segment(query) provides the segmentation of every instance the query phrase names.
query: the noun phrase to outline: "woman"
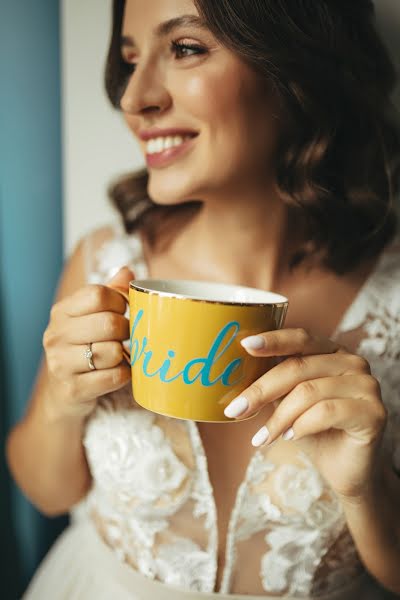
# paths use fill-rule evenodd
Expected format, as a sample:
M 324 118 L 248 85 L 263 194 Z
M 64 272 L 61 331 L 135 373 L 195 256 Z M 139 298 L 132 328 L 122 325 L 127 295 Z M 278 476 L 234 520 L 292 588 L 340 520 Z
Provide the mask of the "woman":
M 125 227 L 100 229 L 81 241 L 66 268 L 44 337 L 45 359 L 26 415 L 10 434 L 7 454 L 14 477 L 29 498 L 47 515 L 72 512 L 72 522 L 45 559 L 24 597 L 29 599 L 266 597 L 271 598 L 377 599 L 400 593 L 400 484 L 395 470 L 400 468 L 400 320 L 400 249 L 393 199 L 398 190 L 400 138 L 389 96 L 395 86 L 395 71 L 375 31 L 371 1 L 312 0 L 308 2 L 235 0 L 114 0 L 113 28 L 106 73 L 107 92 L 142 146 L 148 168 L 119 183 L 111 192 Z M 197 423 L 154 415 L 135 404 L 130 394 L 128 366 L 122 360 L 122 341 L 129 337 L 125 303 L 112 286 L 126 287 L 133 276 L 224 281 L 272 290 L 289 297 L 290 307 L 284 330 L 249 337 L 243 344 L 251 356 L 279 356 L 278 363 L 225 409 L 236 424 Z

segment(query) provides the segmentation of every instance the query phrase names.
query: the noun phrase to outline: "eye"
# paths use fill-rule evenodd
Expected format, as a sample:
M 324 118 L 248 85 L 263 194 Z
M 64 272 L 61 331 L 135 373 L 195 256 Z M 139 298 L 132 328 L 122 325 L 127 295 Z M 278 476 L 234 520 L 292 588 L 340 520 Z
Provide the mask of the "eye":
M 171 50 L 176 54 L 176 58 L 180 59 L 188 57 L 207 53 L 207 49 L 204 47 L 197 45 L 197 44 L 185 43 L 173 41 L 171 44 Z M 136 63 L 132 62 L 124 57 L 121 64 L 121 76 L 122 82 L 126 84 L 127 80 L 131 77 L 134 72 L 136 68 Z
M 173 41 L 171 44 L 171 48 L 178 58 L 183 58 L 191 56 L 198 54 L 204 54 L 208 51 L 204 47 L 194 44 L 186 43 L 182 43 Z

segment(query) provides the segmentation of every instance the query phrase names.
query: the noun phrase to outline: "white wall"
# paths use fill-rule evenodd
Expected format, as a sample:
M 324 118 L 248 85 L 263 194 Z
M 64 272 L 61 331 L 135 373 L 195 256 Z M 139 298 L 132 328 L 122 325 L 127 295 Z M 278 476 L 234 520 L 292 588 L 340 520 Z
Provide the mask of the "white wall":
M 63 111 L 64 153 L 65 253 L 69 253 L 80 236 L 93 227 L 107 222 L 112 214 L 106 196 L 107 184 L 118 174 L 142 166 L 143 161 L 136 143 L 124 124 L 120 115 L 110 107 L 103 89 L 103 72 L 105 56 L 108 43 L 111 18 L 111 0 L 62 0 L 63 74 Z M 379 23 L 400 73 L 400 0 L 376 0 Z M 400 86 L 396 97 L 400 108 Z
M 124 123 L 121 115 L 110 106 L 104 91 L 103 80 L 103 71 L 109 37 L 111 18 L 111 0 L 62 0 L 62 49 L 63 87 L 64 185 L 64 227 L 65 251 L 68 255 L 79 237 L 89 229 L 107 222 L 112 214 L 106 192 L 108 183 L 119 174 L 143 165 L 139 149 Z

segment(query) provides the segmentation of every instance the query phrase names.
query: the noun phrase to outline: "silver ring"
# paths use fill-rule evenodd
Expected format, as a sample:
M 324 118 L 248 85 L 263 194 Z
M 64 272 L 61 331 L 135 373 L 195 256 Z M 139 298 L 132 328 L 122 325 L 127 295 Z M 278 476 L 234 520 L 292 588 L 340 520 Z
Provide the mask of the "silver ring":
M 84 352 L 84 355 L 85 357 L 88 361 L 88 365 L 90 370 L 96 370 L 93 360 L 92 343 L 88 343 L 87 347 Z

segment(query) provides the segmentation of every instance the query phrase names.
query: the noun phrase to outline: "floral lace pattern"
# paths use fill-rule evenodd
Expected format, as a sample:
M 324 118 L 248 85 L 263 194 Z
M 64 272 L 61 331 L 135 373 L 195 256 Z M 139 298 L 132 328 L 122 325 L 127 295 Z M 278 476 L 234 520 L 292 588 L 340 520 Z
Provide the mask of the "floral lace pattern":
M 76 518 L 93 518 L 99 532 L 120 559 L 147 576 L 194 591 L 213 592 L 216 585 L 218 545 L 217 513 L 204 450 L 196 423 L 154 415 L 135 404 L 129 386 L 118 392 L 102 397 L 87 424 L 84 442 L 93 479 L 93 486 L 87 497 L 75 511 Z M 299 451 L 290 462 L 271 459 L 267 447 L 254 452 L 238 491 L 228 525 L 223 575 L 219 592 L 224 593 L 246 593 L 302 597 L 319 596 L 337 589 L 363 571 L 337 499 L 306 455 Z M 378 266 L 344 317 L 334 336 L 338 339 L 343 332 L 361 331 L 354 350 L 369 360 L 373 374 L 379 379 L 390 416 L 384 442 L 400 470 L 400 284 L 400 245 L 393 244 L 382 256 Z M 106 282 L 122 264 L 130 265 L 141 278 L 147 275 L 139 235 L 126 236 L 119 230 L 96 254 L 97 266 L 88 275 L 89 282 Z M 241 573 L 252 570 L 259 575 L 244 583 Z
M 87 511 L 99 526 L 104 538 L 116 551 L 119 557 L 134 566 L 147 576 L 198 591 L 209 591 L 215 567 L 210 545 L 204 549 L 198 544 L 171 531 L 168 518 L 176 514 L 180 508 L 191 500 L 193 505 L 192 518 L 206 517 L 205 530 L 216 520 L 209 518 L 202 479 L 203 472 L 184 464 L 173 450 L 163 430 L 157 423 L 159 416 L 139 408 L 128 407 L 126 402 L 129 392 L 125 387 L 125 402 L 121 402 L 116 411 L 114 393 L 103 397 L 93 417 L 88 421 L 84 442 L 95 485 L 86 499 Z M 167 419 L 178 436 L 181 424 L 171 419 Z M 168 542 L 161 544 L 158 539 L 163 533 Z M 213 540 L 213 531 L 209 537 Z

